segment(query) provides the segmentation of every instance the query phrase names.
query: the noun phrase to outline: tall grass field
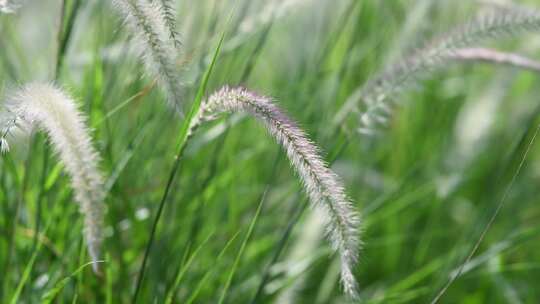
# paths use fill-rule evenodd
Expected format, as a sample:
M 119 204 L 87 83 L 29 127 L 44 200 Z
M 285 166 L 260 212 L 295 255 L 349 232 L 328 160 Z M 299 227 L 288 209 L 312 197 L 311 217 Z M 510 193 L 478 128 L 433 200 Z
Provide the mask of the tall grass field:
M 540 303 L 540 3 L 533 0 L 394 0 L 0 0 L 0 303 L 250 303 L 304 304 L 342 303 Z

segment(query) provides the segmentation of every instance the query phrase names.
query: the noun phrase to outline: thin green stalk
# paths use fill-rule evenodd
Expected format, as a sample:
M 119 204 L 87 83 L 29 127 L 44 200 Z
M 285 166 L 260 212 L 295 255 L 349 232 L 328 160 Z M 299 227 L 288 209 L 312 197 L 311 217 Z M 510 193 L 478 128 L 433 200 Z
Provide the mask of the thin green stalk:
M 21 293 L 23 289 L 30 277 L 32 269 L 38 254 L 41 248 L 43 242 L 39 242 L 33 252 L 29 262 L 28 263 L 25 268 L 22 276 L 11 298 L 10 303 L 11 304 L 16 304 L 19 302 L 19 298 Z M 47 224 L 43 233 L 45 235 L 52 221 L 49 220 Z
M 473 247 L 460 265 L 456 273 L 450 277 L 446 284 L 442 287 L 430 303 L 433 304 L 437 303 L 455 280 L 457 280 L 462 273 L 465 267 L 470 261 L 483 241 L 489 230 L 495 221 L 498 215 L 504 206 L 517 178 L 521 172 L 525 164 L 526 159 L 540 131 L 540 123 L 536 128 L 532 137 L 528 144 L 512 177 L 509 183 L 505 189 L 502 197 L 497 205 L 495 210 L 488 221 L 477 240 L 474 244 Z
M 49 154 L 50 152 L 44 138 L 43 143 L 43 156 L 41 174 L 40 181 L 40 185 L 38 196 L 36 202 L 36 208 L 35 225 L 34 232 L 35 230 L 34 243 L 33 247 L 37 245 L 38 238 L 37 238 L 41 223 L 43 199 L 45 195 L 46 187 L 46 181 L 47 177 Z
M 60 23 L 58 31 L 58 46 L 56 58 L 56 62 L 54 72 L 54 78 L 58 80 L 60 77 L 66 51 L 72 36 L 72 33 L 78 10 L 80 6 L 81 2 L 80 0 L 74 0 L 69 14 L 66 21 L 66 2 L 67 1 L 63 0 L 61 6 L 61 14 Z
M 158 208 L 156 216 L 152 224 L 149 241 L 148 242 L 145 251 L 142 264 L 140 268 L 135 290 L 132 299 L 133 304 L 137 302 L 143 278 L 150 251 L 154 241 L 157 228 L 159 222 L 172 185 L 180 165 L 183 154 L 191 135 L 189 132 L 199 113 L 203 98 L 206 91 L 207 84 L 216 62 L 226 33 L 223 33 L 216 49 L 211 63 L 205 73 L 201 84 L 199 87 L 195 100 L 181 128 L 179 135 L 179 141 L 173 165 L 168 178 L 167 183 Z
M 262 277 L 255 294 L 250 302 L 252 304 L 260 303 L 263 296 L 263 292 L 265 287 L 269 280 L 271 275 L 271 268 L 278 262 L 279 258 L 285 247 L 293 229 L 301 217 L 308 205 L 306 199 L 302 204 L 298 204 L 294 206 L 292 212 L 289 213 L 292 215 L 282 236 L 276 246 L 276 249 L 273 256 L 271 260 L 264 269 Z
M 83 284 L 83 279 L 82 272 L 78 272 L 76 275 L 75 280 L 75 285 L 73 294 L 72 303 L 76 303 L 78 299 L 79 291 L 79 287 L 84 285 Z M 83 264 L 86 258 L 86 252 L 87 252 L 84 244 L 84 240 L 82 235 L 80 235 L 79 240 L 79 246 L 78 244 L 79 249 L 78 260 L 76 264 L 74 265 L 79 265 Z
M 226 138 L 228 133 L 225 133 L 221 138 L 221 139 L 215 146 L 214 151 L 211 155 L 210 165 L 208 167 L 208 173 L 200 183 L 200 185 L 198 193 L 204 193 L 211 183 L 216 176 L 217 170 L 218 170 L 219 156 L 222 155 L 219 151 L 222 151 L 224 142 Z M 194 219 L 191 226 L 188 239 L 197 239 L 198 233 L 203 225 L 205 205 L 205 198 L 203 194 L 196 203 L 197 204 L 197 208 L 195 212 Z M 187 250 L 189 254 L 189 246 Z
M 244 251 L 253 231 L 259 216 L 266 197 L 267 192 L 269 187 L 267 187 L 261 197 L 259 205 L 255 214 L 251 222 L 245 237 L 237 254 L 230 272 L 218 302 L 218 304 L 222 304 L 224 301 L 228 292 L 230 286 L 235 273 L 238 267 L 239 263 Z
M 105 303 L 108 304 L 112 304 L 113 302 L 113 295 L 112 297 L 113 291 L 113 285 L 112 264 L 112 260 L 111 256 L 107 251 L 105 255 L 106 263 L 106 268 L 105 272 L 106 278 L 106 282 Z
M 2 288 L 0 291 L 0 296 L 2 296 L 5 291 L 9 290 L 9 285 L 8 287 L 9 280 L 7 276 L 10 272 L 10 269 L 12 265 L 12 259 L 13 253 L 15 249 L 15 238 L 17 227 L 17 221 L 19 217 L 20 207 L 23 203 L 24 199 L 24 195 L 28 186 L 29 174 L 32 162 L 32 147 L 30 144 L 29 153 L 25 162 L 24 170 L 24 174 L 22 178 L 21 192 L 19 197 L 16 201 L 15 211 L 11 219 L 11 226 L 8 231 L 7 250 L 7 255 L 3 271 L 6 275 L 3 284 L 0 284 Z M 12 171 L 16 173 L 16 169 Z
M 100 120 L 96 122 L 96 126 L 97 125 L 101 124 L 106 121 L 112 116 L 134 101 L 149 93 L 154 87 L 156 83 L 155 80 L 154 82 L 140 91 L 130 97 L 116 106 L 105 114 Z
M 206 271 L 202 278 L 197 285 L 189 298 L 186 302 L 186 304 L 190 304 L 193 303 L 203 286 L 206 281 L 214 268 L 211 268 L 207 271 Z M 227 250 L 232 244 L 239 234 L 240 230 L 234 234 L 227 242 L 220 252 L 215 260 L 216 266 L 218 261 L 220 261 Z
M 183 277 L 196 257 L 197 257 L 199 252 L 207 243 L 212 236 L 213 236 L 214 232 L 211 232 L 201 243 L 193 252 L 190 256 L 185 264 L 181 268 L 177 275 L 173 284 L 167 293 L 166 297 L 165 304 L 169 304 L 173 303 L 175 293 L 178 288 Z
M 56 283 L 54 287 L 48 291 L 44 293 L 41 299 L 42 303 L 48 304 L 53 302 L 54 300 L 67 284 L 87 267 L 95 263 L 100 263 L 105 261 L 96 261 L 94 262 L 88 262 L 84 264 L 79 267 L 69 275 L 64 278 Z
M 253 71 L 254 67 L 261 52 L 267 40 L 268 36 L 273 24 L 273 17 L 272 20 L 265 28 L 259 39 L 255 48 L 249 57 L 248 57 L 246 66 L 242 73 L 242 75 L 239 82 L 242 83 L 248 80 Z M 218 162 L 217 153 L 214 153 L 212 158 L 210 174 L 203 182 L 201 185 L 201 192 L 205 189 L 207 184 L 211 181 Z M 215 147 L 223 147 L 227 139 L 227 135 L 229 134 L 229 129 L 228 127 L 224 134 L 220 143 Z M 244 5 L 241 10 L 241 16 L 246 13 L 249 6 L 250 1 L 247 1 Z M 196 220 L 193 225 L 191 230 L 193 233 L 196 224 L 198 224 L 198 220 Z M 233 32 L 235 32 L 238 25 L 237 23 L 235 28 L 233 24 Z M 197 213 L 199 215 L 201 208 L 198 208 Z M 203 58 L 200 62 L 204 62 L 204 55 Z M 243 18 L 238 19 L 242 20 Z
M 267 26 L 264 29 L 258 41 L 256 46 L 251 55 L 247 58 L 247 63 L 240 79 L 240 83 L 246 82 L 251 74 L 264 47 L 267 41 L 275 19 L 275 13 L 273 13 L 271 20 Z
M 62 47 L 64 38 L 64 22 L 66 10 L 66 0 L 61 0 L 59 22 L 57 33 L 57 47 L 55 60 L 55 64 L 53 72 L 53 77 L 55 80 L 58 79 L 60 69 L 63 59 L 63 53 L 65 49 Z

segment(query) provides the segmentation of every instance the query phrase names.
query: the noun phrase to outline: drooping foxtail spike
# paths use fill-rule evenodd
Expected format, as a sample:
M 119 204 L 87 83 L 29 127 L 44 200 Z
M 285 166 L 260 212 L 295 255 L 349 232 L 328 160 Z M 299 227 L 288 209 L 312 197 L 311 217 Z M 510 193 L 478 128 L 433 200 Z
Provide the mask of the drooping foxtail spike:
M 47 84 L 33 83 L 23 87 L 7 98 L 5 113 L 10 117 L 8 121 L 10 128 L 24 128 L 29 130 L 37 127 L 46 133 L 54 150 L 58 155 L 71 179 L 71 185 L 75 194 L 75 199 L 80 205 L 81 212 L 84 216 L 84 236 L 92 262 L 96 262 L 100 259 L 101 251 L 104 204 L 103 178 L 97 167 L 100 159 L 92 144 L 90 133 L 85 124 L 85 119 L 78 109 L 73 99 L 57 87 Z M 99 272 L 98 263 L 93 263 L 94 272 Z M 7 132 L 5 131 L 2 145 L 7 144 L 6 140 Z
M 258 95 L 243 88 L 234 88 L 224 87 L 209 97 L 203 105 L 200 121 L 211 120 L 218 114 L 226 112 L 246 112 L 261 122 L 275 139 L 284 149 L 292 166 L 299 175 L 312 207 L 321 208 L 326 216 L 327 230 L 327 236 L 333 247 L 339 254 L 341 261 L 341 279 L 344 290 L 347 294 L 353 297 L 357 296 L 357 282 L 353 274 L 353 269 L 357 262 L 358 252 L 360 244 L 358 237 L 360 219 L 352 204 L 345 193 L 343 185 L 337 175 L 330 170 L 322 159 L 318 148 L 309 140 L 304 132 L 267 97 Z

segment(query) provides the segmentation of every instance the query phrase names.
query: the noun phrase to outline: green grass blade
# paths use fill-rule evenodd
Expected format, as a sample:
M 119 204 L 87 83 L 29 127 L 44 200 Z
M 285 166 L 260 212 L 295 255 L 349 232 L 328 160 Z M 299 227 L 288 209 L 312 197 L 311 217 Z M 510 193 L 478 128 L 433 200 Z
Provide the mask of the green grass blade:
M 234 261 L 233 266 L 227 278 L 227 280 L 219 299 L 218 304 L 222 304 L 225 299 L 231 284 L 232 280 L 237 269 L 239 264 L 240 259 L 250 238 L 261 211 L 263 205 L 265 200 L 268 189 L 266 189 L 261 198 L 259 205 L 253 218 L 251 222 L 245 237 L 243 241 L 236 257 Z
M 30 277 L 31 272 L 36 259 L 42 245 L 42 242 L 38 242 L 36 245 L 29 262 L 28 263 L 25 268 L 22 276 L 11 298 L 10 303 L 11 304 L 15 304 L 19 302 L 19 298 L 22 291 Z M 45 235 L 48 230 L 50 222 L 49 220 L 49 222 L 45 228 L 43 234 Z
M 48 304 L 52 302 L 55 298 L 70 281 L 72 279 L 85 269 L 87 267 L 95 263 L 105 262 L 103 261 L 98 261 L 94 262 L 89 262 L 82 265 L 69 275 L 64 278 L 58 282 L 56 284 L 53 288 L 48 291 L 44 293 L 41 299 L 42 303 Z
M 162 214 L 171 187 L 180 165 L 180 161 L 184 150 L 187 145 L 189 130 L 194 120 L 200 109 L 207 85 L 220 52 L 223 41 L 225 36 L 225 32 L 223 32 L 215 52 L 211 63 L 205 73 L 194 102 L 182 126 L 180 131 L 178 147 L 174 163 L 171 171 L 155 218 L 152 225 L 150 236 L 150 238 L 146 247 L 143 259 L 132 300 L 132 303 L 136 303 L 137 301 L 143 279 L 147 261 L 154 239 L 158 224 Z
M 113 299 L 112 295 L 113 291 L 113 283 L 112 266 L 110 253 L 107 252 L 106 255 L 107 266 L 105 271 L 106 279 L 106 289 L 105 296 L 106 300 L 105 303 L 108 304 L 112 304 L 113 302 L 112 298 Z
M 212 272 L 213 269 L 209 269 L 203 276 L 195 288 L 195 289 L 190 297 L 186 302 L 186 304 L 190 304 L 194 302 L 200 291 L 206 282 L 206 281 Z M 216 263 L 219 262 L 227 250 L 232 244 L 239 234 L 241 232 L 239 231 L 233 235 L 228 241 L 218 255 L 215 261 Z
M 173 302 L 174 295 L 176 291 L 177 290 L 181 280 L 200 251 L 207 243 L 209 240 L 214 234 L 214 232 L 213 232 L 208 235 L 208 236 L 195 250 L 192 254 L 187 261 L 185 265 L 181 266 L 182 267 L 178 273 L 176 277 L 173 285 L 169 290 L 166 297 L 165 304 L 169 304 Z

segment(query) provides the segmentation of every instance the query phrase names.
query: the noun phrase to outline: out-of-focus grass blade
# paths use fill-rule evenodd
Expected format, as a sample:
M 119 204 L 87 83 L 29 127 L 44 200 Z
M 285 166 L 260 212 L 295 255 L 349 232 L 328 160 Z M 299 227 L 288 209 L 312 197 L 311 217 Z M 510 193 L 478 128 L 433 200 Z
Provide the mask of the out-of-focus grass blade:
M 174 294 L 178 288 L 179 285 L 181 280 L 187 271 L 194 260 L 198 255 L 199 252 L 214 234 L 214 232 L 213 232 L 208 235 L 208 236 L 195 250 L 189 258 L 185 265 L 183 265 L 182 269 L 179 271 L 177 277 L 176 277 L 173 285 L 169 290 L 166 297 L 165 304 L 169 304 L 173 302 Z
M 89 262 L 82 265 L 73 272 L 68 276 L 59 281 L 54 287 L 45 293 L 43 295 L 41 299 L 42 303 L 48 304 L 52 302 L 55 298 L 68 283 L 73 278 L 87 267 L 95 263 L 100 263 L 105 261 L 97 261 L 95 262 Z
M 30 276 L 31 272 L 32 269 L 38 254 L 41 248 L 42 244 L 41 242 L 38 242 L 30 259 L 24 270 L 23 274 L 11 298 L 10 303 L 11 304 L 17 304 L 19 301 L 19 297 Z M 45 235 L 48 230 L 48 229 L 51 222 L 50 219 L 44 230 L 43 235 Z
M 489 247 L 485 252 L 472 259 L 466 264 L 463 267 L 461 274 L 463 275 L 471 271 L 488 262 L 497 256 L 504 252 L 512 249 L 524 242 L 529 241 L 534 238 L 537 237 L 540 232 L 540 227 L 535 227 L 533 228 L 521 229 L 512 233 L 509 237 L 497 242 Z M 451 277 L 456 275 L 459 269 L 458 267 L 452 271 L 450 275 Z
M 179 151 L 182 151 L 186 144 L 189 131 L 191 124 L 193 120 L 199 112 L 207 87 L 208 83 L 218 57 L 220 53 L 221 49 L 225 36 L 225 32 L 223 32 L 221 36 L 211 62 L 203 77 L 203 79 L 199 87 L 194 101 L 192 106 L 180 131 Z
M 155 87 L 156 81 L 154 81 L 149 85 L 144 88 L 140 91 L 127 99 L 118 105 L 116 106 L 104 115 L 104 117 L 99 120 L 96 124 L 97 125 L 101 124 L 107 120 L 112 116 L 128 105 L 132 102 L 150 93 L 153 88 Z
M 122 158 L 118 162 L 113 171 L 107 180 L 104 186 L 105 193 L 109 193 L 118 179 L 120 175 L 126 167 L 129 162 L 145 137 L 147 133 L 147 129 L 145 126 L 144 129 L 139 132 L 124 153 L 122 153 Z
M 107 251 L 106 256 L 106 257 L 107 264 L 105 276 L 106 274 L 106 294 L 105 292 L 106 299 L 105 303 L 108 304 L 112 304 L 113 283 L 112 282 L 113 279 L 112 274 L 112 266 L 110 254 Z
M 259 216 L 266 197 L 267 189 L 263 194 L 256 212 L 251 222 L 248 230 L 239 250 L 229 274 L 218 303 L 221 304 L 223 303 L 225 299 L 232 281 L 234 275 L 238 267 L 240 259 L 252 233 Z
M 51 188 L 56 182 L 61 174 L 63 167 L 60 163 L 57 163 L 49 173 L 45 183 L 45 189 L 47 190 Z
M 201 289 L 204 285 L 209 276 L 212 272 L 212 269 L 209 269 L 203 276 L 202 278 L 197 285 L 195 289 L 190 297 L 186 302 L 186 304 L 190 304 L 194 302 L 194 301 L 198 295 Z M 218 255 L 215 261 L 216 263 L 220 261 L 224 254 L 233 242 L 237 237 L 239 235 L 240 231 L 236 233 L 231 237 L 223 248 Z

